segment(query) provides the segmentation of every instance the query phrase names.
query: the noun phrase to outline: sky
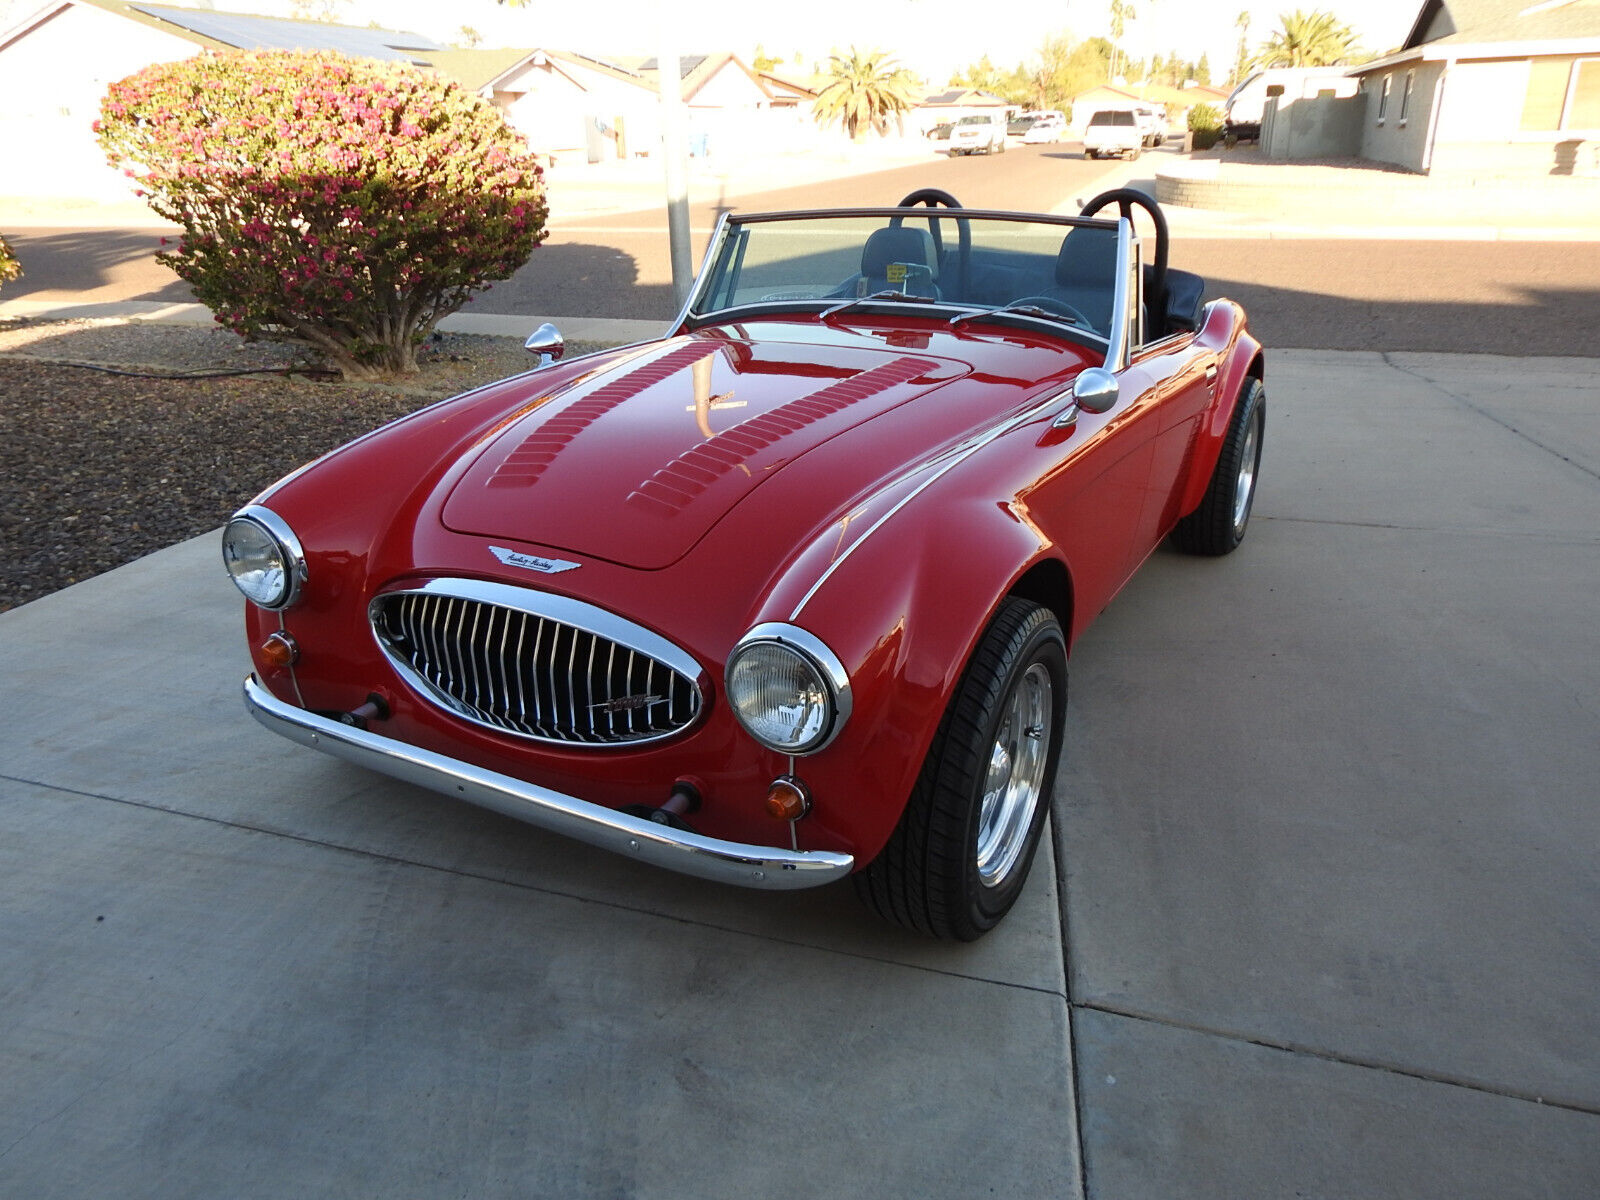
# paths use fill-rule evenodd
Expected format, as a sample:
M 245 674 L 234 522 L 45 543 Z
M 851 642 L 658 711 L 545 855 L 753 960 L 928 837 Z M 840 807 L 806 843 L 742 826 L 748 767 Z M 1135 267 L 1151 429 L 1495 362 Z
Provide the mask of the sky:
M 469 25 L 484 36 L 484 45 L 546 46 L 602 54 L 654 54 L 662 49 L 662 15 L 670 15 L 680 53 L 727 49 L 748 58 L 759 43 L 769 55 L 787 60 L 800 51 L 807 67 L 833 49 L 885 50 L 937 86 L 985 53 L 1003 70 L 1029 59 L 1046 38 L 1065 33 L 1076 39 L 1109 33 L 1109 0 L 1062 0 L 1006 5 L 996 17 L 972 0 L 710 0 L 608 0 L 577 5 L 563 0 L 536 0 L 520 10 L 481 0 L 348 0 L 333 5 L 334 20 L 360 26 L 370 22 L 426 34 L 446 43 L 460 40 L 460 27 Z M 1226 75 L 1236 52 L 1235 18 L 1242 9 L 1252 13 L 1249 37 L 1252 50 L 1278 27 L 1280 12 L 1325 9 L 1355 30 L 1361 48 L 1375 52 L 1398 46 L 1410 28 L 1423 0 L 1283 0 L 1262 4 L 1247 0 L 1130 0 L 1137 16 L 1128 23 L 1123 47 L 1136 58 L 1177 51 L 1188 60 L 1206 54 L 1216 80 Z M 288 15 L 291 0 L 211 0 L 216 9 Z M 42 0 L 10 0 L 11 16 L 21 16 Z M 177 7 L 204 7 L 200 0 L 165 0 Z M 7 0 L 0 0 L 0 24 L 4 24 Z

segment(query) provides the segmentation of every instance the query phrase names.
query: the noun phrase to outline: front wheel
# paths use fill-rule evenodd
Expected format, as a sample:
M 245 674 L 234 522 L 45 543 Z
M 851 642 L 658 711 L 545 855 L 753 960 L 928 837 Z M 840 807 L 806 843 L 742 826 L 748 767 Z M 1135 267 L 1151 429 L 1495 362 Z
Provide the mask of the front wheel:
M 1195 512 L 1179 521 L 1172 534 L 1174 546 L 1186 553 L 1219 557 L 1230 552 L 1242 542 L 1250 517 L 1257 483 L 1264 436 L 1265 405 L 1264 390 L 1260 380 L 1249 378 L 1239 398 L 1204 497 Z
M 885 919 L 936 937 L 971 941 L 994 927 L 1014 904 L 1028 875 L 1049 806 L 1060 754 L 1067 693 L 1066 647 L 1061 625 L 1050 611 L 1029 601 L 1011 598 L 1004 601 L 960 679 L 897 828 L 878 857 L 854 877 L 859 896 Z

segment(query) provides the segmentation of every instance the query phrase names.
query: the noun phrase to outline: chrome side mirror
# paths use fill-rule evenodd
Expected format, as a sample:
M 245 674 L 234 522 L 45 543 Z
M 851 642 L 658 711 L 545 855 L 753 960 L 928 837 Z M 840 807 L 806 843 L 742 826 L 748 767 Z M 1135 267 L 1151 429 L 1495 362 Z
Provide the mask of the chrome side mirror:
M 1072 387 L 1072 395 L 1075 406 L 1083 411 L 1095 414 L 1105 413 L 1115 406 L 1119 398 L 1119 385 L 1114 373 L 1102 367 L 1087 367 L 1077 376 Z
M 526 340 L 525 349 L 540 356 L 540 368 L 550 365 L 561 358 L 564 352 L 564 338 L 557 327 L 547 322 L 539 326 Z

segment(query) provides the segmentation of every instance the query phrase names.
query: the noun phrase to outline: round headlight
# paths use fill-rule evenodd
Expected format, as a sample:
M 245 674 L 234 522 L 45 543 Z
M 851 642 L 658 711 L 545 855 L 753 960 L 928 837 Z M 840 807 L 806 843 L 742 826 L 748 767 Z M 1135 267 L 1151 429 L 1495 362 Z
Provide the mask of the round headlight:
M 752 737 L 771 750 L 793 755 L 811 753 L 827 745 L 841 728 L 849 712 L 849 684 L 842 667 L 825 645 L 805 632 L 788 626 L 762 626 L 744 637 L 729 658 L 725 680 L 727 697 L 739 722 Z
M 305 576 L 305 562 L 298 540 L 283 520 L 264 508 L 252 506 L 238 513 L 225 528 L 222 550 L 224 564 L 235 585 L 248 600 L 264 609 L 279 610 L 289 607 L 296 599 Z

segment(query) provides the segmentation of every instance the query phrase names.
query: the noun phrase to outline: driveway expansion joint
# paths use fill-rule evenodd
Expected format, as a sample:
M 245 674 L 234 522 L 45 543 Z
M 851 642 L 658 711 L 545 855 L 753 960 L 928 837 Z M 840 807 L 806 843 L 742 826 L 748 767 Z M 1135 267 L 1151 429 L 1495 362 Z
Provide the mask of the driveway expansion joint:
M 1395 370 L 1419 380 L 1468 410 L 1490 421 L 1501 428 L 1572 467 L 1594 480 L 1600 481 L 1600 471 L 1578 462 L 1554 447 L 1548 445 L 1492 412 L 1476 404 L 1427 375 L 1394 360 L 1394 352 L 1382 351 L 1381 356 L 1385 364 Z
M 1283 1052 L 1294 1056 L 1396 1076 L 1587 1116 L 1600 1117 L 1600 1106 L 1577 1101 L 1553 1098 L 1507 1085 L 1488 1084 L 1460 1077 L 1408 1067 L 1376 1059 L 1344 1054 L 1311 1046 L 1171 1018 L 1122 1006 L 1085 1001 L 1072 1003 L 1073 1010 L 1092 1012 L 1184 1032 L 1194 1033 L 1230 1042 Z

